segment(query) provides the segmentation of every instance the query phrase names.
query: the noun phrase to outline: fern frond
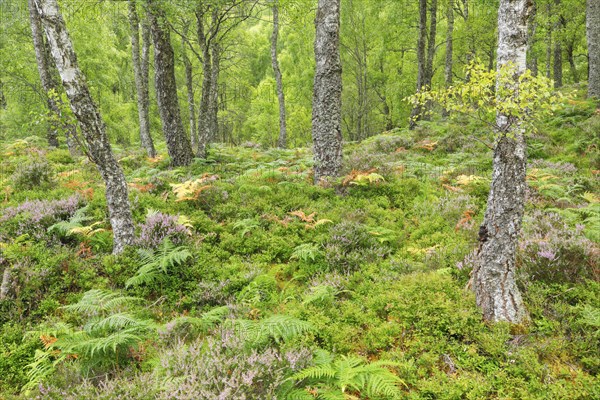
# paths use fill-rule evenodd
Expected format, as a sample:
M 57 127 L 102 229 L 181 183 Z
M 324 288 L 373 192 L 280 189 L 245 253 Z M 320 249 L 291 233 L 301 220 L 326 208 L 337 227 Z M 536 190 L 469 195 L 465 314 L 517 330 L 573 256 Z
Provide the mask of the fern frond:
M 92 358 L 99 353 L 107 354 L 109 351 L 116 352 L 118 347 L 128 347 L 133 346 L 142 341 L 143 339 L 136 327 L 113 333 L 109 335 L 95 338 L 91 338 L 80 343 L 73 349 L 80 354 L 85 354 Z
M 84 330 L 90 332 L 104 330 L 112 330 L 125 329 L 131 327 L 135 327 L 139 329 L 149 327 L 145 320 L 140 320 L 130 313 L 126 312 L 121 313 L 113 314 L 99 320 L 91 322 L 85 325 Z
M 309 322 L 300 320 L 292 317 L 279 314 L 281 315 L 274 315 L 264 320 L 259 321 L 258 325 L 261 332 L 261 336 L 273 338 L 277 342 L 282 341 L 286 341 L 296 336 L 312 331 L 314 328 Z
M 143 249 L 137 250 L 141 260 L 142 266 L 137 272 L 135 276 L 126 281 L 126 287 L 135 286 L 149 283 L 159 278 L 163 275 L 168 273 L 168 270 L 184 263 L 192 256 L 191 252 L 184 246 L 175 246 L 170 240 L 166 239 L 162 243 L 158 250 L 154 251 Z
M 295 389 L 285 394 L 285 400 L 314 400 L 315 398 L 314 396 L 305 389 Z
M 128 296 L 123 296 L 118 293 L 108 290 L 94 289 L 86 292 L 80 301 L 74 304 L 61 307 L 64 309 L 87 315 L 98 315 L 103 312 L 107 312 L 116 310 L 119 308 L 138 301 L 143 300 L 139 298 Z
M 219 323 L 228 315 L 230 311 L 228 306 L 223 306 L 221 307 L 217 307 L 205 313 L 200 317 L 194 317 L 184 316 L 176 318 L 169 322 L 168 324 L 173 326 L 184 325 L 189 325 L 194 327 L 202 332 L 205 332 Z
M 312 379 L 321 380 L 328 379 L 332 379 L 336 377 L 337 371 L 332 365 L 327 364 L 325 365 L 315 366 L 307 368 L 299 372 L 292 376 L 292 379 L 297 380 Z

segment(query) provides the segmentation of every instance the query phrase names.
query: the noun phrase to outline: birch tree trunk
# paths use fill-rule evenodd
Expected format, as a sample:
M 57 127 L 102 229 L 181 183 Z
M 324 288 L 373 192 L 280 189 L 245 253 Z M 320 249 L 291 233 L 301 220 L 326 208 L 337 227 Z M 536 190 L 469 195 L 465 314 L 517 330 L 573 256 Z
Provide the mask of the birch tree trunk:
M 537 76 L 538 70 L 537 56 L 532 50 L 535 42 L 535 38 L 538 24 L 537 17 L 537 6 L 534 1 L 530 15 L 527 41 L 528 52 L 527 55 L 527 68 L 532 71 L 533 76 Z
M 282 75 L 277 57 L 277 46 L 279 31 L 279 10 L 276 2 L 272 7 L 273 19 L 273 29 L 271 37 L 271 58 L 272 68 L 275 76 L 277 93 L 279 108 L 279 135 L 277 145 L 280 148 L 287 148 L 286 108 L 285 107 L 285 99 L 283 90 Z
M 12 283 L 12 278 L 11 271 L 12 267 L 10 265 L 6 265 L 4 269 L 2 276 L 2 280 L 0 284 L 0 300 L 4 300 L 8 298 L 8 296 Z
M 210 48 L 205 30 L 203 18 L 203 13 L 198 12 L 196 16 L 197 18 L 197 31 L 198 41 L 200 44 L 202 52 L 202 66 L 203 72 L 202 89 L 198 117 L 198 141 L 197 156 L 201 158 L 206 158 L 208 143 L 210 136 L 209 118 L 210 114 L 209 109 L 210 105 L 212 69 L 212 64 Z
M 188 57 L 186 48 L 187 44 L 185 38 L 188 32 L 188 25 L 185 24 L 182 40 L 182 55 L 184 66 L 187 92 L 190 136 L 192 149 L 196 149 L 198 140 L 197 135 L 196 125 L 194 92 L 193 83 L 193 71 L 191 62 Z
M 85 78 L 79 68 L 70 37 L 67 30 L 56 0 L 35 0 L 35 4 L 45 30 L 52 56 L 60 75 L 73 112 L 79 123 L 85 140 L 88 156 L 96 165 L 106 185 L 106 196 L 110 221 L 114 235 L 114 242 L 113 253 L 119 253 L 128 245 L 134 244 L 134 228 L 128 194 L 128 189 L 124 174 L 113 154 L 106 133 L 106 129 L 98 108 L 91 97 Z
M 48 145 L 51 147 L 59 147 L 58 134 L 58 121 L 60 121 L 60 109 L 56 102 L 55 96 L 60 93 L 56 90 L 58 86 L 54 79 L 49 62 L 48 51 L 44 39 L 40 17 L 35 6 L 34 0 L 28 0 L 30 22 L 32 33 L 32 37 L 39 74 L 42 87 L 46 95 L 48 108 L 51 121 L 47 135 Z
M 587 38 L 589 74 L 588 81 L 588 97 L 594 97 L 600 99 L 600 1 L 596 0 L 587 0 L 586 21 L 586 34 Z
M 47 43 L 44 38 L 44 34 L 40 17 L 35 6 L 34 0 L 28 0 L 31 28 L 35 54 L 42 87 L 46 96 L 49 115 L 49 130 L 47 136 L 49 147 L 59 147 L 59 141 L 58 137 L 61 130 L 64 131 L 67 145 L 71 155 L 78 155 L 77 142 L 76 138 L 77 132 L 77 128 L 75 124 L 64 121 L 63 112 L 64 105 L 60 98 L 61 91 L 57 81 L 54 76 L 54 68 L 52 64 L 50 50 Z
M 3 83 L 1 79 L 0 80 L 0 109 L 6 109 L 7 107 L 7 103 L 6 98 L 4 94 L 3 87 Z
M 340 0 L 319 0 L 315 23 L 316 27 L 316 34 L 314 46 L 316 66 L 313 93 L 312 128 L 312 134 L 314 150 L 314 182 L 318 184 L 322 181 L 339 175 L 342 164 L 341 100 L 342 88 L 342 68 L 339 49 L 340 15 Z
M 447 15 L 447 21 L 446 44 L 446 52 L 444 73 L 445 81 L 445 87 L 448 88 L 452 85 L 453 79 L 453 42 L 454 20 L 454 0 L 448 0 Z M 443 112 L 443 116 L 448 116 L 448 112 L 444 108 Z
M 209 133 L 207 146 L 217 137 L 218 131 L 218 112 L 219 94 L 218 85 L 220 70 L 220 47 L 218 42 L 214 41 L 211 44 L 211 55 L 212 61 L 211 74 L 208 121 L 209 123 Z
M 573 38 L 572 40 L 567 43 L 565 51 L 566 51 L 567 57 L 569 63 L 570 69 L 574 83 L 579 83 L 579 75 L 575 62 L 574 54 L 575 46 L 575 39 Z
M 159 112 L 172 166 L 185 166 L 190 164 L 194 158 L 190 142 L 184 131 L 179 108 L 175 75 L 174 54 L 164 13 L 155 0 L 148 0 L 148 15 L 154 48 L 155 72 L 155 83 Z
M 420 92 L 426 81 L 426 52 L 427 30 L 427 0 L 419 0 L 419 29 L 417 45 L 417 63 L 418 69 L 417 78 L 416 91 Z M 410 125 L 410 129 L 414 129 L 417 121 L 421 119 L 422 107 L 418 105 L 413 107 L 411 112 Z
M 562 47 L 562 38 L 561 31 L 564 26 L 564 21 L 562 15 L 558 15 L 558 18 L 554 26 L 555 35 L 554 52 L 553 74 L 554 82 L 554 87 L 559 88 L 563 86 L 563 70 Z M 560 0 L 555 0 L 556 12 L 560 14 Z
M 478 306 L 482 308 L 484 319 L 490 321 L 507 321 L 513 323 L 520 323 L 527 319 L 527 314 L 515 280 L 515 258 L 517 242 L 521 227 L 524 209 L 526 182 L 526 145 L 523 131 L 518 118 L 497 114 L 498 137 L 494 152 L 492 182 L 483 223 L 479 231 L 479 247 L 477 253 L 477 259 L 473 272 L 473 286 Z M 527 35 L 527 22 L 532 0 L 501 0 L 498 15 L 498 28 L 499 34 L 497 56 L 498 68 L 511 63 L 516 68 L 513 85 L 518 85 L 518 78 L 526 69 Z
M 428 36 L 427 41 L 427 56 L 425 68 L 425 76 L 424 83 L 430 90 L 433 76 L 433 64 L 435 55 L 436 47 L 437 18 L 437 0 L 430 0 L 430 23 Z
M 140 126 L 140 141 L 148 156 L 152 158 L 156 157 L 156 153 L 151 135 L 150 136 L 149 120 L 148 67 L 148 29 L 146 27 L 142 37 L 144 49 L 141 60 L 140 57 L 140 42 L 139 27 L 140 23 L 136 7 L 136 0 L 129 0 L 129 11 L 128 15 L 131 32 L 132 52 L 132 56 L 137 99 L 139 124 Z
M 546 12 L 548 21 L 546 28 L 546 40 L 545 38 L 546 44 L 546 78 L 551 79 L 552 75 L 552 26 L 550 21 L 552 12 L 552 8 L 551 3 L 546 3 Z

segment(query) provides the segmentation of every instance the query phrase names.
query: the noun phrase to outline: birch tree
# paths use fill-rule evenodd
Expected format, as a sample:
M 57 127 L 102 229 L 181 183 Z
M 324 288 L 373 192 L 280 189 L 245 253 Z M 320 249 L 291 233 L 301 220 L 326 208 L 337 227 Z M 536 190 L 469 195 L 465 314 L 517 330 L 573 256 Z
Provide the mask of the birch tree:
M 134 227 L 128 195 L 127 183 L 123 172 L 113 154 L 106 132 L 106 128 L 97 106 L 91 96 L 84 76 L 79 68 L 75 52 L 63 18 L 56 0 L 34 0 L 35 6 L 40 16 L 48 41 L 51 53 L 61 78 L 65 90 L 70 102 L 71 109 L 79 124 L 85 140 L 86 152 L 91 161 L 96 165 L 106 185 L 106 196 L 110 221 L 114 236 L 114 242 L 113 253 L 119 253 L 128 245 L 134 244 Z
M 62 130 L 65 133 L 67 145 L 71 154 L 73 155 L 77 154 L 76 131 L 76 126 L 68 122 L 64 122 L 63 113 L 64 104 L 62 102 L 60 96 L 61 91 L 55 75 L 55 69 L 52 63 L 50 50 L 44 36 L 41 19 L 35 6 L 34 0 L 28 0 L 29 15 L 36 61 L 42 87 L 45 93 L 49 115 L 49 129 L 47 134 L 48 144 L 51 147 L 58 147 L 59 143 L 59 135 Z
M 471 79 L 442 91 L 430 91 L 418 93 L 410 98 L 411 102 L 422 105 L 433 100 L 449 111 L 450 115 L 469 116 L 488 123 L 494 131 L 495 142 L 494 147 L 492 180 L 483 222 L 479 230 L 479 245 L 475 253 L 471 283 L 476 295 L 477 304 L 481 307 L 484 319 L 490 321 L 524 322 L 528 317 L 523 301 L 515 280 L 515 267 L 516 249 L 524 212 L 526 181 L 526 133 L 534 129 L 537 121 L 552 114 L 560 106 L 560 94 L 552 92 L 552 80 L 540 76 L 534 77 L 530 71 L 526 70 L 527 30 L 528 15 L 531 10 L 531 0 L 501 0 L 498 18 L 499 33 L 497 55 L 498 65 L 496 72 L 474 63 L 465 72 Z
M 194 157 L 189 139 L 185 133 L 179 107 L 175 74 L 174 52 L 170 40 L 170 34 L 165 15 L 159 4 L 153 0 L 148 0 L 148 14 L 154 49 L 155 71 L 155 83 L 159 112 L 172 166 L 185 166 L 190 164 Z
M 140 59 L 140 36 L 139 29 L 140 23 L 136 5 L 136 0 L 129 0 L 128 15 L 131 33 L 132 51 L 132 56 L 138 108 L 138 115 L 140 130 L 140 139 L 142 146 L 146 151 L 148 157 L 155 157 L 156 153 L 150 132 L 149 113 L 148 65 L 149 49 L 149 31 L 146 24 L 142 29 L 143 51 Z
M 484 220 L 479 231 L 479 247 L 477 253 L 477 260 L 473 272 L 473 286 L 478 306 L 482 308 L 484 320 L 492 321 L 507 321 L 513 323 L 520 323 L 527 319 L 527 313 L 515 279 L 515 268 L 516 248 L 523 218 L 526 184 L 526 142 L 519 115 L 510 115 L 499 111 L 496 120 L 498 133 L 494 151 L 492 180 Z M 506 85 L 512 94 L 519 85 L 519 78 L 526 70 L 527 37 L 528 33 L 527 24 L 532 5 L 532 0 L 501 0 L 498 13 L 498 38 L 497 61 L 499 70 L 507 66 L 512 67 L 512 79 L 506 82 L 499 78 L 497 84 L 500 95 Z
M 587 38 L 589 74 L 588 83 L 588 97 L 600 98 L 600 1 L 596 0 L 587 0 L 586 21 L 586 32 Z
M 276 86 L 279 108 L 279 135 L 277 143 L 278 147 L 282 148 L 286 148 L 287 144 L 286 109 L 285 106 L 285 98 L 283 89 L 282 76 L 277 56 L 277 47 L 279 32 L 279 13 L 278 0 L 274 0 L 274 3 L 272 7 L 273 21 L 273 28 L 271 38 L 271 62 L 276 82 Z
M 316 27 L 316 34 L 314 47 L 316 66 L 313 91 L 312 134 L 314 149 L 314 182 L 318 183 L 328 178 L 338 176 L 340 172 L 342 163 L 341 101 L 342 89 L 342 68 L 339 49 L 340 15 L 340 0 L 319 0 L 315 23 Z

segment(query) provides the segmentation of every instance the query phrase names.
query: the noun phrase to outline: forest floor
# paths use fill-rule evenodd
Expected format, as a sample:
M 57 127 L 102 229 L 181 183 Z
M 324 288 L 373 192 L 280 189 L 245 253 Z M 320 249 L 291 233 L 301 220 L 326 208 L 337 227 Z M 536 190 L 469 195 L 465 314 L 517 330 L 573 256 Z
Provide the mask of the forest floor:
M 468 123 L 424 122 L 414 131 L 396 130 L 345 146 L 344 177 L 332 188 L 315 187 L 311 182 L 311 150 L 265 150 L 251 144 L 239 147 L 212 146 L 208 160 L 197 160 L 191 167 L 171 169 L 165 156 L 149 159 L 137 150 L 115 148 L 129 182 L 132 208 L 139 231 L 139 245 L 116 257 L 110 254 L 112 246 L 101 178 L 86 158 L 72 158 L 65 149 L 48 150 L 37 137 L 3 142 L 0 166 L 0 270 L 10 269 L 10 281 L 0 305 L 0 398 L 188 398 L 261 399 L 278 398 L 543 399 L 600 399 L 600 264 L 600 157 L 599 148 L 600 116 L 589 102 L 574 101 L 530 137 L 527 206 L 518 255 L 519 282 L 532 321 L 522 326 L 483 323 L 469 287 L 470 254 L 475 248 L 488 193 L 492 159 L 485 127 Z M 312 364 L 328 366 L 334 373 L 297 374 Z M 364 381 L 343 374 L 345 359 L 350 370 L 363 366 Z M 396 379 L 376 368 L 383 359 Z M 377 375 L 395 388 L 375 383 Z

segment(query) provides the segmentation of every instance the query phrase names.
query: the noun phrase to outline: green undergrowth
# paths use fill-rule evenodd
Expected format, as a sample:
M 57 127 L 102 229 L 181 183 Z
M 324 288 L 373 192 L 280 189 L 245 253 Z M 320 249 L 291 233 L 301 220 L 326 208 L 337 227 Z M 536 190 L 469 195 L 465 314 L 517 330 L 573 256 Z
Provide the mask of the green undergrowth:
M 110 254 L 112 242 L 100 176 L 85 158 L 72 158 L 65 149 L 48 150 L 34 137 L 2 144 L 0 184 L 3 216 L 0 225 L 0 269 L 10 269 L 11 280 L 7 298 L 0 300 L 0 398 L 174 398 L 180 385 L 198 398 L 216 398 L 225 389 L 185 379 L 194 374 L 207 378 L 226 370 L 226 385 L 243 387 L 238 398 L 498 399 L 589 399 L 600 397 L 600 335 L 599 264 L 600 200 L 598 136 L 600 117 L 589 102 L 574 101 L 530 138 L 527 207 L 518 259 L 520 284 L 532 319 L 526 326 L 485 325 L 468 288 L 470 252 L 476 247 L 478 227 L 484 213 L 491 172 L 491 158 L 485 126 L 424 121 L 415 131 L 394 130 L 345 147 L 344 177 L 330 187 L 312 186 L 311 151 L 212 146 L 208 160 L 196 160 L 190 167 L 170 169 L 166 158 L 147 159 L 140 150 L 117 151 L 130 185 L 130 197 L 140 242 L 117 257 Z

